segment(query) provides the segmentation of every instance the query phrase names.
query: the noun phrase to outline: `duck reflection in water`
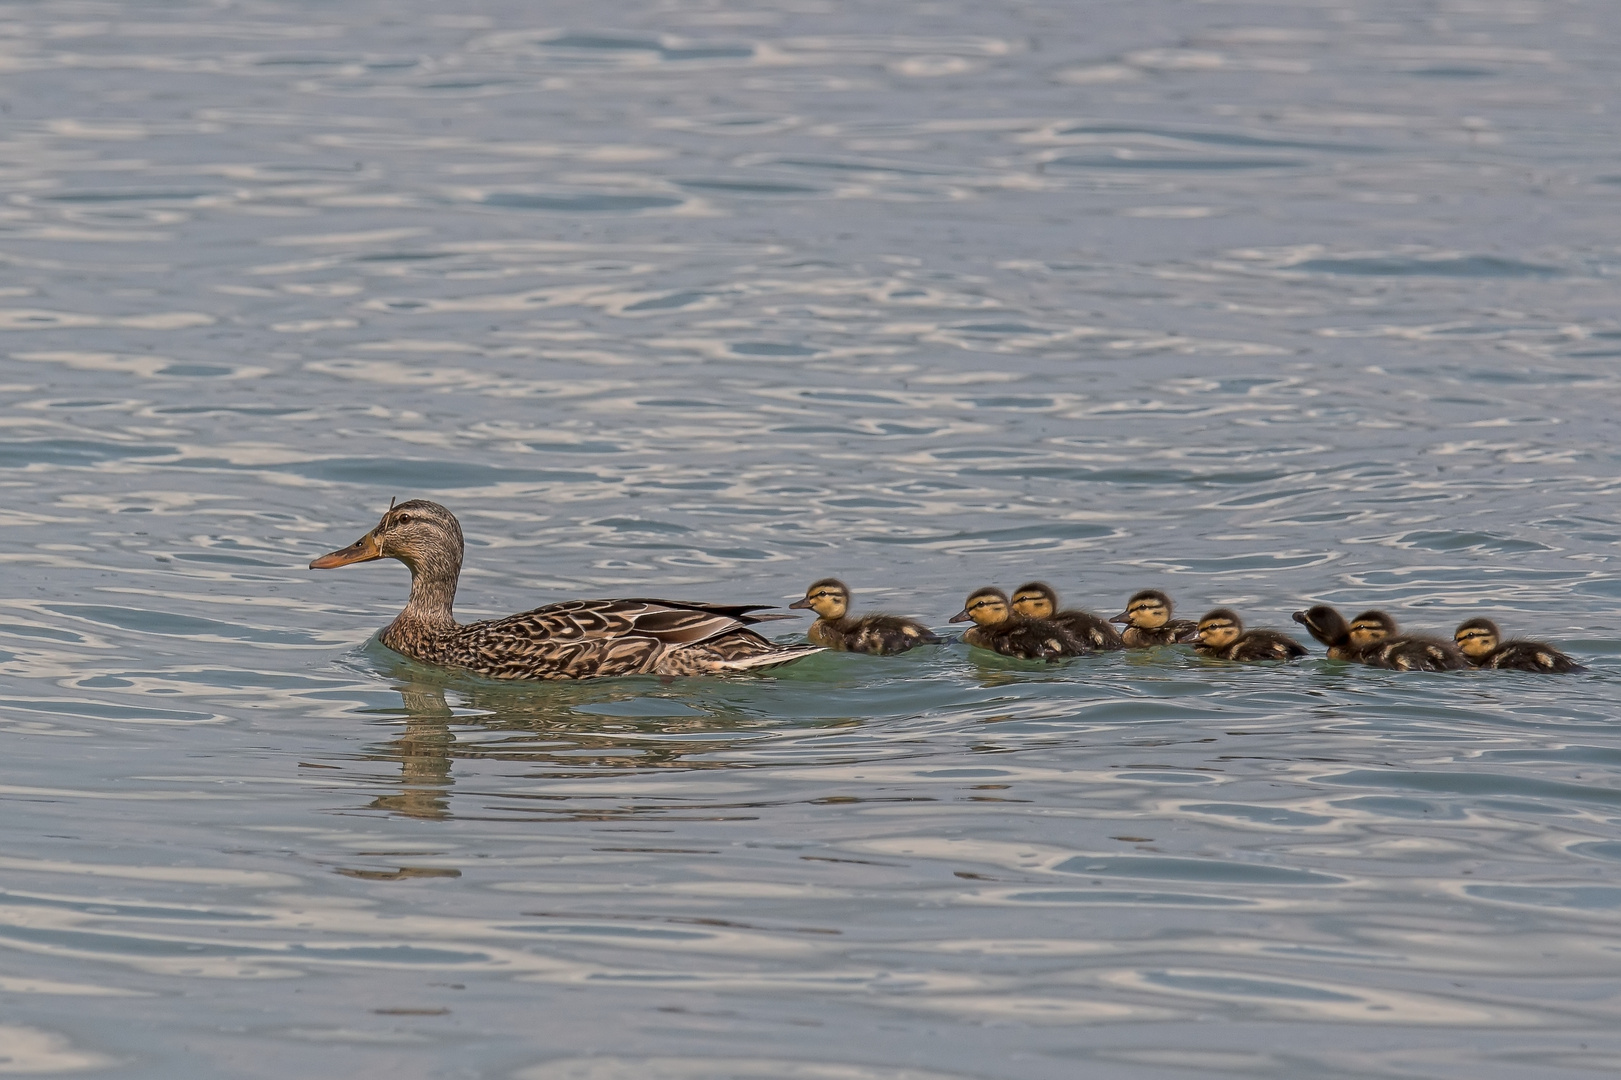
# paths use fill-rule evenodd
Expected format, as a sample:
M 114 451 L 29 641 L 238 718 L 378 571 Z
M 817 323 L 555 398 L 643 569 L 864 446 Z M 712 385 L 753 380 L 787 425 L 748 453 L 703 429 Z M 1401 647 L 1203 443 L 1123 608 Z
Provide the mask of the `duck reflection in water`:
M 654 769 L 724 769 L 759 766 L 758 746 L 764 729 L 777 729 L 790 719 L 819 728 L 861 726 L 860 718 L 789 718 L 770 715 L 760 708 L 718 699 L 713 685 L 700 698 L 677 691 L 650 677 L 563 684 L 506 684 L 463 678 L 403 659 L 389 663 L 382 649 L 372 651 L 401 697 L 404 731 L 366 753 L 369 759 L 399 763 L 398 789 L 371 800 L 370 808 L 417 818 L 440 819 L 475 813 L 506 819 L 523 816 L 571 820 L 618 820 L 650 814 L 733 811 L 738 807 L 699 807 L 685 802 L 677 805 L 622 794 L 596 796 L 572 787 L 567 794 L 538 791 L 532 783 L 495 794 L 481 785 L 477 807 L 455 816 L 451 809 L 454 759 L 522 762 L 532 766 L 521 775 L 525 782 L 619 776 Z

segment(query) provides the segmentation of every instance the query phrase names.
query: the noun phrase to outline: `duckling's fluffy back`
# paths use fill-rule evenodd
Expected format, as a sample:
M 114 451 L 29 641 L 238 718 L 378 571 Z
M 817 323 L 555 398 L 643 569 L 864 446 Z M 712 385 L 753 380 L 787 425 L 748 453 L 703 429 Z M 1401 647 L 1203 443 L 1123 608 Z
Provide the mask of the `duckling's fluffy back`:
M 938 644 L 944 640 L 926 626 L 915 620 L 887 614 L 870 614 L 865 616 L 834 621 L 823 619 L 817 621 L 807 632 L 807 637 L 813 642 L 831 649 L 875 655 L 895 655 L 924 644 Z
M 1067 627 L 1056 622 L 1014 616 L 1000 623 L 971 627 L 962 637 L 969 644 L 1017 659 L 1054 661 L 1059 659 L 1088 654 L 1091 649 Z

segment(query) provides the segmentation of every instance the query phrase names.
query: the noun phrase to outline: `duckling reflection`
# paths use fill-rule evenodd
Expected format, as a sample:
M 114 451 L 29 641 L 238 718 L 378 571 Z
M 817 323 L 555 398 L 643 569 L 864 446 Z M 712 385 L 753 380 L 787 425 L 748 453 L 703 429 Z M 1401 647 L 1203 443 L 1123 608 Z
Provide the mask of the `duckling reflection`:
M 1172 620 L 1173 606 L 1167 594 L 1158 590 L 1149 589 L 1137 592 L 1129 599 L 1126 610 L 1108 621 L 1127 625 L 1121 636 L 1126 648 L 1148 648 L 1173 644 L 1198 628 L 1196 622 L 1189 620 Z
M 1027 618 L 1050 621 L 1066 626 L 1081 640 L 1097 651 L 1116 650 L 1126 648 L 1121 636 L 1108 621 L 1090 612 L 1080 609 L 1058 610 L 1058 598 L 1056 592 L 1044 582 L 1034 581 L 1020 586 L 1012 596 L 1012 609 L 1015 614 Z
M 1476 618 L 1461 623 L 1454 634 L 1455 643 L 1474 666 L 1485 669 L 1516 670 L 1544 673 L 1570 673 L 1586 670 L 1572 658 L 1547 643 L 1520 639 L 1501 641 L 1498 626 L 1487 618 Z
M 499 683 L 461 678 L 404 660 L 386 669 L 402 699 L 405 731 L 366 752 L 366 758 L 399 764 L 398 790 L 373 800 L 371 807 L 418 818 L 450 818 L 455 761 L 525 763 L 524 780 L 564 780 L 668 768 L 691 770 L 739 768 L 744 752 L 756 753 L 759 730 L 781 726 L 777 718 L 726 700 L 712 685 L 700 696 L 649 678 L 570 683 Z M 537 794 L 531 786 L 502 793 L 481 784 L 476 812 L 573 820 L 612 820 L 671 811 L 672 806 L 640 799 L 628 806 L 618 794 L 600 801 L 589 794 Z M 830 717 L 802 723 L 806 728 L 859 727 L 861 718 Z M 745 696 L 751 687 L 744 683 L 732 689 Z

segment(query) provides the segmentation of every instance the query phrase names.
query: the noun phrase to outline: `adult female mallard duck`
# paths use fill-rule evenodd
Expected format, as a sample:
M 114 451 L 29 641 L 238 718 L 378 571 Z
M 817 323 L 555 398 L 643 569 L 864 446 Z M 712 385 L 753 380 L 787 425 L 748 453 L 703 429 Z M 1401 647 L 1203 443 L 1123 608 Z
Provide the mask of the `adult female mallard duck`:
M 1075 635 L 1095 650 L 1101 651 L 1121 649 L 1125 647 L 1120 634 L 1108 621 L 1090 612 L 1078 609 L 1058 610 L 1057 593 L 1045 583 L 1037 581 L 1021 585 L 1013 594 L 1011 606 L 1014 614 L 1028 618 L 1045 620 L 1067 626 Z
M 1547 643 L 1520 639 L 1501 641 L 1498 627 L 1490 619 L 1476 618 L 1461 623 L 1453 635 L 1456 644 L 1474 667 L 1549 673 L 1570 673 L 1585 670 L 1575 660 Z
M 806 633 L 812 643 L 829 649 L 877 655 L 891 655 L 903 652 L 922 644 L 936 644 L 944 640 L 918 621 L 894 615 L 870 614 L 857 618 L 848 616 L 850 593 L 844 582 L 834 578 L 824 578 L 812 584 L 807 590 L 804 598 L 789 605 L 792 609 L 811 609 L 819 616 Z
M 1054 622 L 1017 616 L 1011 612 L 1006 594 L 997 589 L 986 587 L 969 594 L 963 610 L 948 621 L 955 623 L 972 621 L 976 624 L 963 634 L 963 640 L 971 645 L 1015 658 L 1053 661 L 1090 652 L 1090 648 L 1067 627 Z
M 1129 648 L 1147 648 L 1173 644 L 1198 627 L 1192 620 L 1172 620 L 1173 606 L 1169 596 L 1159 590 L 1141 590 L 1130 598 L 1125 611 L 1108 621 L 1127 625 L 1121 635 L 1124 645 Z
M 1272 630 L 1244 630 L 1240 617 L 1232 609 L 1219 608 L 1206 613 L 1199 621 L 1195 630 L 1182 639 L 1184 643 L 1194 644 L 1196 652 L 1204 656 L 1231 661 L 1294 660 L 1307 655 L 1308 650 L 1288 636 Z
M 383 558 L 399 559 L 412 571 L 411 591 L 406 607 L 381 634 L 382 644 L 422 663 L 462 669 L 490 678 L 520 680 L 563 680 L 638 674 L 687 675 L 722 673 L 777 666 L 823 650 L 815 645 L 776 645 L 745 627 L 772 617 L 750 614 L 770 605 L 731 606 L 650 599 L 577 600 L 553 604 L 499 619 L 459 625 L 451 612 L 464 551 L 463 536 L 457 519 L 444 506 L 425 500 L 412 500 L 392 507 L 372 529 L 353 544 L 311 561 L 311 569 L 327 569 Z
M 1359 652 L 1362 662 L 1372 666 L 1400 670 L 1445 671 L 1464 669 L 1471 666 L 1467 658 L 1452 641 L 1425 635 L 1400 633 L 1398 625 L 1392 617 L 1382 611 L 1370 610 L 1357 616 L 1349 626 L 1350 646 Z

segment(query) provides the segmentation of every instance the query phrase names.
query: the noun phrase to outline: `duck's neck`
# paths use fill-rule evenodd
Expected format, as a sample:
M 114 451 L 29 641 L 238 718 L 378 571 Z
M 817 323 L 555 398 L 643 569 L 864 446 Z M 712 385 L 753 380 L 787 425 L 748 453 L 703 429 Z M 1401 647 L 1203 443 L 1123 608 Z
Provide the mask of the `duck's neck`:
M 446 572 L 429 573 L 421 570 L 414 571 L 409 599 L 402 616 L 410 617 L 412 621 L 437 628 L 448 628 L 456 625 L 453 613 L 453 604 L 459 577 L 459 568 L 453 568 Z
M 459 559 L 442 558 L 406 563 L 412 572 L 412 583 L 407 606 L 383 633 L 383 643 L 399 651 L 411 654 L 419 650 L 411 648 L 457 627 L 453 612 L 453 603 L 459 577 Z

